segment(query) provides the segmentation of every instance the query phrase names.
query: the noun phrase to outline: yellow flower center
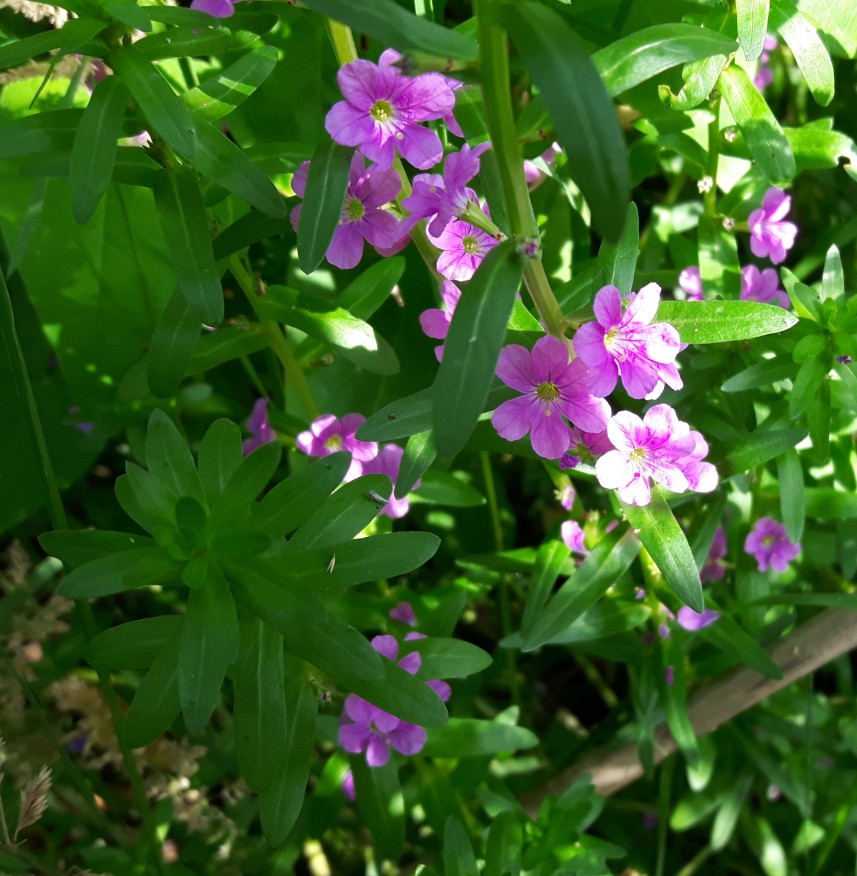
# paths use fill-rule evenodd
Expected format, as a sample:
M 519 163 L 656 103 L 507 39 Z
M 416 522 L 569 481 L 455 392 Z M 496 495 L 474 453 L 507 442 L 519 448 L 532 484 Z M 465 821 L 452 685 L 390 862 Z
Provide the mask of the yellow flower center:
M 552 383 L 545 382 L 539 385 L 536 390 L 536 395 L 540 400 L 550 402 L 555 401 L 560 396 L 560 392 L 557 386 Z
M 615 340 L 618 334 L 618 328 L 614 327 L 609 330 L 605 335 L 604 340 L 604 345 L 608 350 L 612 348 L 615 342 Z
M 345 210 L 346 218 L 350 221 L 356 221 L 362 218 L 365 213 L 365 209 L 362 203 L 358 199 L 353 199 L 346 202 Z
M 774 539 L 772 535 L 765 535 L 762 540 L 762 545 L 765 547 L 770 547 L 773 545 Z
M 374 103 L 370 109 L 370 115 L 377 121 L 383 123 L 388 121 L 393 118 L 394 113 L 392 105 L 387 101 L 383 100 L 379 100 Z
M 645 448 L 639 447 L 633 450 L 630 455 L 630 461 L 634 463 L 638 464 L 645 460 L 647 456 L 647 452 Z
M 324 446 L 328 449 L 332 451 L 336 451 L 340 449 L 342 445 L 342 436 L 338 435 L 332 435 L 325 441 Z

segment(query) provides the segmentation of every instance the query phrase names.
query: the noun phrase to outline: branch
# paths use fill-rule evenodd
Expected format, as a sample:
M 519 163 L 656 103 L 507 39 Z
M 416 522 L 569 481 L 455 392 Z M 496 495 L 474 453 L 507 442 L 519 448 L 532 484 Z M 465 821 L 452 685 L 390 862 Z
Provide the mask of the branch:
M 689 706 L 689 714 L 695 733 L 699 736 L 706 734 L 780 690 L 857 646 L 857 615 L 845 609 L 826 609 L 766 650 L 783 671 L 783 679 L 771 679 L 747 668 L 739 668 L 702 688 L 692 697 Z M 535 817 L 543 800 L 550 794 L 561 794 L 585 773 L 590 773 L 597 794 L 610 796 L 640 778 L 644 771 L 634 744 L 614 750 L 594 752 L 552 779 L 541 788 L 525 796 L 522 802 L 530 817 Z M 654 736 L 654 759 L 657 764 L 677 749 L 676 745 L 666 725 L 662 723 L 656 730 Z

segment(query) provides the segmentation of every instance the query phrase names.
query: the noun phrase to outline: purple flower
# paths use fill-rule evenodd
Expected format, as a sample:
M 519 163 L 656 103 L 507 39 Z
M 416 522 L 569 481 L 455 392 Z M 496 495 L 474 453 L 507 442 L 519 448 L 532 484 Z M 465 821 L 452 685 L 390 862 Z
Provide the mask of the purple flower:
M 352 462 L 345 476 L 345 481 L 353 480 L 363 472 L 364 466 L 378 454 L 378 445 L 374 442 L 366 442 L 355 438 L 355 433 L 365 421 L 364 416 L 354 413 L 339 419 L 331 414 L 324 414 L 316 418 L 310 425 L 310 430 L 299 433 L 295 440 L 297 448 L 310 456 L 323 457 L 341 451 L 346 451 L 352 453 Z
M 758 257 L 769 257 L 773 264 L 778 264 L 784 261 L 787 251 L 793 247 L 798 230 L 796 224 L 783 220 L 791 208 L 791 198 L 780 188 L 770 187 L 764 197 L 762 207 L 752 212 L 748 219 L 751 251 Z
M 496 246 L 498 241 L 488 233 L 463 220 L 451 220 L 439 235 L 428 234 L 429 240 L 442 251 L 437 262 L 437 271 L 448 280 L 465 281 L 471 278 L 489 250 Z
M 801 551 L 801 545 L 790 541 L 788 537 L 786 527 L 771 517 L 764 517 L 757 520 L 753 528 L 746 538 L 744 545 L 744 550 L 756 559 L 759 571 L 763 572 L 772 567 L 778 572 L 783 572 L 787 569 L 789 562 L 796 558 Z
M 607 433 L 615 449 L 603 455 L 596 463 L 596 477 L 604 488 L 618 490 L 620 499 L 629 504 L 641 506 L 648 504 L 651 498 L 650 478 L 672 492 L 680 493 L 688 489 L 700 492 L 709 492 L 717 486 L 717 472 L 713 465 L 702 461 L 708 450 L 707 444 L 699 433 L 691 430 L 687 424 L 679 421 L 674 410 L 669 405 L 661 404 L 649 409 L 642 420 L 630 412 L 619 412 L 608 421 Z
M 585 547 L 584 540 L 584 532 L 578 522 L 571 520 L 566 520 L 561 524 L 560 531 L 561 539 L 570 550 L 576 553 L 587 555 L 590 551 Z
M 565 510 L 570 511 L 574 503 L 575 497 L 575 491 L 572 485 L 570 483 L 555 491 L 555 496 L 560 504 Z
M 673 665 L 668 665 L 665 669 L 665 682 L 667 686 L 673 686 L 675 679 L 675 669 Z
M 681 271 L 678 278 L 678 282 L 681 289 L 685 292 L 687 300 L 696 301 L 700 301 L 704 300 L 704 296 L 700 271 L 699 266 L 690 266 Z
M 592 395 L 590 387 L 592 375 L 580 359 L 569 362 L 569 350 L 563 342 L 551 336 L 545 336 L 538 340 L 531 352 L 519 345 L 509 345 L 501 351 L 496 374 L 503 382 L 524 395 L 502 403 L 493 413 L 492 424 L 501 437 L 514 442 L 530 432 L 533 450 L 543 458 L 558 459 L 569 448 L 570 433 L 563 416 L 582 429 L 589 431 L 603 431 L 611 410 L 605 401 Z
M 470 208 L 480 209 L 478 195 L 465 185 L 479 173 L 481 154 L 490 147 L 490 143 L 483 143 L 472 149 L 466 143 L 459 152 L 451 154 L 445 160 L 443 174 L 419 174 L 414 177 L 412 194 L 402 200 L 402 206 L 412 214 L 405 220 L 409 227 L 422 218 L 434 217 L 427 228 L 435 236 L 441 235 L 449 220 L 463 217 Z
M 396 620 L 411 626 L 416 626 L 417 621 L 413 607 L 405 601 L 401 601 L 389 612 L 388 616 L 392 619 Z
M 740 300 L 773 304 L 786 309 L 790 307 L 789 299 L 785 291 L 779 289 L 779 276 L 776 268 L 768 268 L 761 271 L 754 265 L 747 265 L 742 268 L 742 278 Z
M 343 270 L 355 267 L 362 258 L 364 239 L 377 248 L 386 250 L 398 244 L 402 239 L 399 220 L 382 208 L 397 196 L 401 188 L 401 182 L 397 173 L 390 169 L 382 171 L 375 167 L 366 168 L 364 158 L 356 152 L 352 160 L 345 198 L 338 225 L 326 254 L 327 261 Z M 299 197 L 304 198 L 310 162 L 303 162 L 293 176 L 292 189 Z M 291 223 L 297 232 L 302 207 L 298 205 L 291 213 Z
M 682 606 L 677 613 L 676 619 L 679 625 L 684 629 L 688 631 L 694 632 L 709 626 L 717 621 L 720 617 L 720 612 L 706 608 L 702 613 L 698 613 L 688 606 Z
M 337 80 L 345 100 L 334 105 L 327 114 L 324 125 L 333 140 L 344 145 L 358 147 L 367 158 L 377 163 L 379 172 L 391 167 L 397 149 L 403 158 L 416 168 L 427 169 L 438 163 L 443 156 L 443 147 L 436 133 L 419 125 L 420 122 L 442 118 L 451 113 L 455 103 L 455 96 L 445 77 L 437 73 L 426 73 L 409 79 L 394 64 L 399 54 L 384 52 L 378 65 L 366 60 L 355 60 L 341 67 L 337 75 Z
M 380 448 L 376 456 L 362 464 L 362 474 L 382 474 L 388 476 L 392 482 L 396 483 L 404 452 L 402 448 L 395 444 L 386 444 Z M 399 498 L 393 493 L 387 503 L 379 513 L 395 519 L 403 517 L 409 510 L 410 504 L 407 496 Z M 413 489 L 417 488 L 422 483 L 418 480 Z
M 445 340 L 449 330 L 453 314 L 461 295 L 460 289 L 451 280 L 444 280 L 441 284 L 441 295 L 443 303 L 443 309 L 433 308 L 425 311 L 420 315 L 419 320 L 423 332 L 430 338 L 441 340 Z M 437 360 L 442 361 L 444 345 L 440 344 L 434 348 Z
M 703 583 L 713 580 L 719 580 L 723 578 L 725 574 L 726 568 L 721 561 L 726 555 L 727 551 L 727 544 L 725 532 L 722 526 L 717 528 L 704 565 L 700 572 L 700 578 Z
M 344 795 L 349 801 L 354 802 L 356 798 L 356 791 L 354 778 L 352 769 L 348 769 L 342 777 L 341 788 Z
M 763 94 L 767 87 L 773 80 L 773 71 L 768 67 L 760 63 L 756 73 L 753 79 L 753 82 L 759 92 Z
M 231 17 L 234 13 L 234 3 L 240 0 L 193 0 L 190 7 L 192 9 L 205 12 L 217 18 L 226 18 Z
M 570 431 L 570 441 L 568 450 L 563 454 L 560 460 L 560 468 L 564 470 L 576 468 L 582 461 L 593 463 L 596 456 L 600 455 L 614 448 L 608 437 L 606 431 L 594 432 L 584 432 L 574 426 Z
M 545 173 L 532 161 L 525 159 L 523 163 L 524 167 L 524 174 L 527 185 L 530 190 L 534 190 L 543 182 L 546 177 Z M 555 142 L 538 157 L 549 166 L 553 165 L 557 157 L 562 151 L 560 144 Z
M 277 434 L 270 424 L 267 411 L 268 399 L 260 398 L 255 402 L 250 416 L 246 422 L 246 427 L 252 436 L 243 441 L 242 448 L 245 457 L 253 451 L 264 444 L 277 440 Z
M 594 309 L 597 322 L 588 323 L 580 327 L 574 337 L 574 348 L 579 357 L 590 367 L 595 378 L 593 389 L 594 394 L 605 396 L 613 391 L 620 376 L 626 392 L 633 398 L 658 398 L 665 384 L 676 390 L 684 385 L 673 362 L 681 347 L 678 331 L 667 323 L 650 324 L 659 306 L 661 290 L 657 284 L 649 283 L 633 296 L 623 313 L 620 291 L 614 286 L 603 287 L 596 295 Z
M 429 687 L 445 702 L 451 697 L 451 687 L 445 682 L 441 680 L 428 680 L 424 683 Z M 405 642 L 422 639 L 427 639 L 426 635 L 415 631 L 411 631 L 404 636 Z

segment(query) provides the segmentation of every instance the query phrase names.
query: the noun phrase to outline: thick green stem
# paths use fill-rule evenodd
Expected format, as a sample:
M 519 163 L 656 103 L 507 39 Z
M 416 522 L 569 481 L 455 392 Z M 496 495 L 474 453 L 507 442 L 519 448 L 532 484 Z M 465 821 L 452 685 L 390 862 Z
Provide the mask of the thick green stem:
M 356 47 L 350 27 L 331 19 L 326 19 L 327 30 L 338 62 L 340 66 L 357 59 L 358 55 Z
M 565 321 L 539 257 L 539 233 L 530 201 L 517 134 L 511 98 L 507 35 L 503 28 L 493 20 L 489 12 L 490 0 L 476 0 L 483 96 L 488 127 L 501 178 L 512 236 L 517 239 L 530 257 L 524 272 L 524 282 L 547 332 L 565 341 Z
M 291 383 L 308 417 L 315 419 L 320 412 L 308 382 L 301 366 L 291 349 L 279 325 L 272 320 L 260 319 L 260 323 L 269 340 L 271 348 L 282 365 L 288 379 Z M 259 296 L 255 288 L 253 280 L 237 256 L 232 255 L 229 262 L 230 270 L 251 306 L 256 313 Z

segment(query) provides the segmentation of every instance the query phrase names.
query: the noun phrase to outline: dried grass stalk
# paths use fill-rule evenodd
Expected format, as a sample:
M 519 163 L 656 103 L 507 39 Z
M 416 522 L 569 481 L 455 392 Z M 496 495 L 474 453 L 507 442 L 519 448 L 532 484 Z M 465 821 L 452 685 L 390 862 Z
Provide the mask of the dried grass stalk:
M 19 816 L 13 840 L 15 843 L 21 830 L 36 823 L 47 808 L 47 796 L 51 788 L 52 780 L 50 767 L 43 766 L 38 775 L 29 781 L 22 790 Z

